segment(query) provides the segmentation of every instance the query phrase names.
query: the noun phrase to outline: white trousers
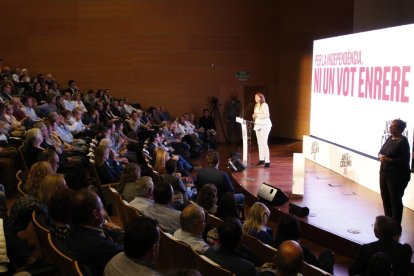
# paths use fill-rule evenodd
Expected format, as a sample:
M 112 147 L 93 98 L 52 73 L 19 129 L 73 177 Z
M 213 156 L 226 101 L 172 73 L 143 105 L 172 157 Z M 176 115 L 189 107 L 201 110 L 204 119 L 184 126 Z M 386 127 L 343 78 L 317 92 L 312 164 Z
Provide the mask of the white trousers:
M 268 144 L 268 138 L 271 128 L 271 126 L 265 126 L 260 129 L 256 131 L 256 135 L 258 144 L 259 156 L 259 160 L 261 161 L 265 161 L 265 163 L 270 163 L 270 154 Z

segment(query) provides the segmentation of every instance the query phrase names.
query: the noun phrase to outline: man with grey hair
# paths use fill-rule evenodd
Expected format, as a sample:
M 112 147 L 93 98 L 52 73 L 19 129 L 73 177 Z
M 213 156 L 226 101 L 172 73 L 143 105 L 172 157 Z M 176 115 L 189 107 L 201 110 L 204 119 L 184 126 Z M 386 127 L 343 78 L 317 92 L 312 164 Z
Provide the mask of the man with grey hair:
M 148 176 L 144 176 L 136 180 L 135 185 L 137 197 L 134 198 L 129 204 L 135 208 L 141 213 L 143 213 L 146 208 L 154 203 L 153 199 L 153 193 L 154 185 L 152 179 Z
M 203 254 L 211 247 L 203 240 L 202 236 L 205 226 L 206 219 L 204 210 L 199 206 L 195 204 L 188 204 L 184 209 L 181 214 L 180 219 L 181 228 L 174 232 L 174 237 L 183 242 L 191 246 L 191 248 L 201 254 Z

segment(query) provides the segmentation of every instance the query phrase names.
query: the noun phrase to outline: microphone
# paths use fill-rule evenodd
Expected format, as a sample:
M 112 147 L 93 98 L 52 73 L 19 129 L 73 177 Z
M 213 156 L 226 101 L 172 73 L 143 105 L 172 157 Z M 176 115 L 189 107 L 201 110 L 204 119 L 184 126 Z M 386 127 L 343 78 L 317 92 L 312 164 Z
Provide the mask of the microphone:
M 242 110 L 240 117 L 244 119 L 244 115 L 247 110 L 251 107 L 252 103 L 253 102 L 250 102 L 247 107 Z

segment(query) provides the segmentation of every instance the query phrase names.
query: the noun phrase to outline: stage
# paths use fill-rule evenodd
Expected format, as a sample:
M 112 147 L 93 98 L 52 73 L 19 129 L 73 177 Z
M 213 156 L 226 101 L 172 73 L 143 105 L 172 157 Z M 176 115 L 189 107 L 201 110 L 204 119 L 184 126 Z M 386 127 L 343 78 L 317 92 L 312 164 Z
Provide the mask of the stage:
M 302 199 L 289 199 L 295 204 L 308 207 L 310 211 L 309 216 L 301 219 L 301 227 L 305 238 L 341 254 L 352 258 L 356 253 L 360 244 L 368 243 L 376 240 L 372 226 L 376 216 L 383 214 L 382 202 L 379 194 L 309 160 L 305 160 L 305 178 L 304 195 Z M 271 159 L 271 168 L 258 167 L 254 165 L 242 172 L 232 172 L 234 183 L 247 192 L 246 203 L 251 204 L 255 201 L 260 185 L 264 182 L 282 190 L 290 196 L 292 189 L 292 173 L 293 153 L 302 153 L 302 141 L 286 142 L 270 145 Z M 400 242 L 410 244 L 414 249 L 414 211 L 404 207 L 402 225 L 403 231 Z M 272 207 L 272 220 L 276 221 L 282 212 L 288 212 L 288 203 L 281 206 Z M 257 148 L 252 146 L 250 164 L 256 164 L 258 160 Z M 233 150 L 240 153 L 241 146 Z

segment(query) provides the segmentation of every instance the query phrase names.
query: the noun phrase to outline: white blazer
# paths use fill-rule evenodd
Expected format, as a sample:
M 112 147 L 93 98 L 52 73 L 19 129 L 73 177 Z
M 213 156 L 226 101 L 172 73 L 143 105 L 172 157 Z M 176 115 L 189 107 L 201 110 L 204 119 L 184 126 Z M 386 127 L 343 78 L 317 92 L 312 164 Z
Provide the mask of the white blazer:
M 256 117 L 254 121 L 254 130 L 259 130 L 266 127 L 270 128 L 272 125 L 272 121 L 271 123 L 270 116 L 269 107 L 267 103 L 256 103 L 254 109 L 254 113 Z

